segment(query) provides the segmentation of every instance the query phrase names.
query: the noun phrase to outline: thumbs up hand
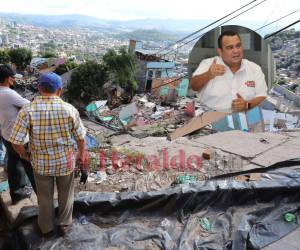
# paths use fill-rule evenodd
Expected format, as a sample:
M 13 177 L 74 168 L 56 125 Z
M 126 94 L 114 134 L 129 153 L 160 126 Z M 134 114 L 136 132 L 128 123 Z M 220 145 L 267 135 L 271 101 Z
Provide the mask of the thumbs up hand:
M 215 58 L 212 63 L 209 69 L 209 75 L 210 79 L 212 79 L 216 77 L 216 76 L 220 76 L 224 74 L 225 72 L 225 66 L 220 64 L 217 64 L 217 59 Z
M 247 101 L 245 100 L 244 99 L 238 92 L 237 94 L 237 98 L 232 101 L 232 110 L 235 111 L 243 111 L 247 110 Z

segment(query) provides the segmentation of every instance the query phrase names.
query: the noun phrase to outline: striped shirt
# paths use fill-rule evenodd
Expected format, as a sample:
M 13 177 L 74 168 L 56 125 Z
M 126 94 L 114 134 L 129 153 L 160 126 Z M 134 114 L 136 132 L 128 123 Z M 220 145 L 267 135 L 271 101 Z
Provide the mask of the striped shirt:
M 75 144 L 74 140 L 83 140 L 86 132 L 79 115 L 79 113 L 71 104 L 64 102 L 59 96 L 37 96 L 32 103 L 27 104 L 20 110 L 13 128 L 9 141 L 14 144 L 23 145 L 27 134 L 29 134 L 29 141 L 31 156 L 31 161 L 33 168 L 38 174 L 46 176 L 60 176 L 69 175 L 73 170 L 75 166 L 74 148 Z

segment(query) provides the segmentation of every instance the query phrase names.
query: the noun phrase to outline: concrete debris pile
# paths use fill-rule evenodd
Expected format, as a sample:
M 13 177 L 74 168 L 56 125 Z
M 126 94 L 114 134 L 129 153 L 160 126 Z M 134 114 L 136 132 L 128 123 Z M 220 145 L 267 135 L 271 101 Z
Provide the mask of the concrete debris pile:
M 164 137 L 149 137 L 141 139 L 133 137 L 127 134 L 111 136 L 110 146 L 96 150 L 89 148 L 88 172 L 89 172 L 87 183 L 81 184 L 77 180 L 77 191 L 84 191 L 119 192 L 130 191 L 145 191 L 145 192 L 163 189 L 180 183 L 176 180 L 188 174 L 193 179 L 199 181 L 209 179 L 216 176 L 233 172 L 241 171 L 244 166 L 251 162 L 241 156 L 210 147 L 200 143 L 196 140 L 191 141 L 186 138 L 181 138 L 171 142 Z
M 216 173 L 223 173 L 223 169 L 216 167 L 217 157 L 212 157 L 214 162 L 206 164 L 207 169 L 196 169 L 200 162 L 202 148 L 191 146 L 190 151 L 190 156 L 195 152 L 200 155 L 195 155 L 195 160 L 191 156 L 188 164 L 186 160 L 180 159 L 177 163 L 176 157 L 182 158 L 182 152 L 183 144 L 180 143 L 176 146 L 175 142 L 168 141 L 166 136 L 185 124 L 196 114 L 198 115 L 202 113 L 206 110 L 201 104 L 185 97 L 178 99 L 176 103 L 166 106 L 164 100 L 153 95 L 146 94 L 134 96 L 131 103 L 111 110 L 109 109 L 107 100 L 100 100 L 92 102 L 86 107 L 86 111 L 89 121 L 83 120 L 86 126 L 94 137 L 102 137 L 101 141 L 96 149 L 89 149 L 89 175 L 88 182 L 84 185 L 78 184 L 78 190 L 97 191 L 145 191 L 156 190 L 168 187 L 173 184 L 178 176 L 186 173 L 185 165 L 189 165 L 191 174 L 199 180 L 205 179 L 209 176 L 215 176 Z M 199 133 L 203 135 L 213 133 L 212 127 L 204 129 Z M 213 164 L 215 167 L 209 169 L 209 164 Z M 170 159 L 166 159 L 166 154 L 170 154 Z M 106 132 L 102 133 L 103 128 Z
M 179 184 L 178 179 L 188 182 L 205 180 L 231 174 L 241 173 L 245 171 L 261 169 L 281 161 L 292 159 L 299 157 L 299 138 L 300 134 L 296 130 L 292 132 L 274 133 L 267 132 L 255 133 L 246 133 L 242 131 L 231 131 L 223 132 L 191 139 L 184 137 L 179 138 L 173 141 L 169 141 L 166 137 L 148 137 L 140 139 L 127 134 L 117 135 L 110 135 L 110 145 L 99 150 L 89 151 L 89 177 L 87 184 L 79 184 L 78 180 L 77 191 L 105 191 L 110 192 L 139 191 L 152 191 L 162 189 L 170 186 Z M 255 181 L 259 176 L 247 178 L 247 181 Z
M 38 78 L 34 76 L 30 76 L 32 77 L 20 78 L 16 78 L 15 81 L 13 88 L 17 91 L 20 95 L 29 100 L 32 100 L 38 93 Z
M 297 157 L 297 153 L 278 155 L 275 160 L 262 161 L 258 156 L 263 153 L 271 154 L 274 146 L 285 143 L 279 146 L 285 151 L 291 143 L 293 148 L 295 139 L 290 141 L 291 136 L 282 137 L 276 135 L 289 129 L 293 130 L 299 126 L 299 114 L 280 113 L 274 109 L 265 109 L 257 108 L 245 113 L 236 113 L 232 114 L 221 112 L 210 111 L 195 99 L 184 97 L 177 97 L 176 102 L 165 103 L 165 99 L 154 95 L 147 94 L 134 96 L 129 104 L 124 104 L 110 110 L 107 100 L 94 101 L 85 108 L 89 120 L 84 121 L 87 127 L 95 126 L 91 134 L 98 140 L 97 150 L 89 150 L 89 173 L 88 182 L 83 185 L 78 183 L 77 190 L 94 191 L 112 191 L 116 192 L 131 191 L 152 191 L 178 184 L 178 179 L 187 181 L 211 179 L 215 177 L 268 166 L 281 160 L 286 160 L 290 157 Z M 225 148 L 229 141 L 235 141 L 231 148 Z M 244 141 L 249 139 L 249 149 L 243 146 Z M 250 155 L 249 153 L 252 149 L 258 149 Z M 250 176 L 247 180 L 258 179 Z M 256 132 L 254 133 L 245 133 L 240 131 Z M 223 144 L 219 141 L 224 137 Z M 269 135 L 267 131 L 273 132 Z M 275 137 L 273 142 L 273 133 Z
M 188 119 L 189 121 L 191 115 L 187 113 L 187 105 L 193 101 L 188 98 L 183 98 L 169 106 L 165 106 L 161 99 L 151 95 L 143 95 L 141 96 L 137 95 L 133 97 L 131 104 L 126 105 L 122 105 L 112 110 L 109 109 L 106 100 L 95 101 L 89 104 L 86 108 L 86 113 L 90 120 L 94 121 L 104 126 L 111 128 L 111 129 L 126 132 L 141 138 L 148 136 L 164 136 L 168 133 L 174 131 L 178 126 L 182 126 Z M 204 112 L 200 104 L 195 105 L 196 107 L 196 115 Z
M 132 191 L 150 191 L 157 190 L 185 182 L 198 181 L 268 165 L 259 158 L 255 158 L 256 154 L 267 152 L 272 145 L 270 138 L 262 136 L 256 140 L 250 142 L 249 146 L 258 142 L 257 149 L 263 144 L 261 152 L 256 152 L 249 157 L 235 147 L 227 149 L 228 138 L 224 139 L 224 146 L 219 146 L 223 133 L 215 133 L 238 130 L 253 132 L 279 132 L 300 127 L 299 113 L 280 113 L 273 107 L 266 109 L 255 109 L 251 112 L 232 114 L 210 111 L 197 100 L 185 97 L 174 96 L 171 92 L 169 98 L 148 94 L 134 96 L 129 104 L 125 101 L 120 105 L 112 101 L 116 94 L 118 101 L 121 95 L 111 92 L 111 100 L 97 100 L 86 106 L 85 111 L 88 119 L 82 119 L 88 130 L 86 141 L 88 152 L 87 183 L 81 185 L 78 179 L 76 190 L 117 192 Z M 30 100 L 38 93 L 36 76 L 28 78 L 17 79 L 15 87 L 20 94 Z M 245 136 L 243 132 L 238 131 L 232 134 L 232 138 Z M 256 159 L 255 163 L 252 158 Z
M 274 132 L 283 130 L 300 128 L 300 114 L 290 113 L 286 113 L 278 112 L 275 110 L 262 110 L 264 119 L 265 131 L 267 131 Z
M 280 112 L 291 112 L 300 114 L 300 96 L 285 88 L 277 84 L 275 84 L 275 85 L 270 91 L 270 93 L 266 100 L 263 104 L 263 108 L 268 109 L 274 109 Z

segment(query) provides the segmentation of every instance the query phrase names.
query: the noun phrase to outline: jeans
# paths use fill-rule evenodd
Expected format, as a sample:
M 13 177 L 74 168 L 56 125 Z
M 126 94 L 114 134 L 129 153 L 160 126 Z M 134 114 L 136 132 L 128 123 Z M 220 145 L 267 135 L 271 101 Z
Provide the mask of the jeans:
M 34 179 L 33 170 L 30 162 L 20 158 L 19 154 L 14 150 L 11 143 L 3 138 L 3 142 L 6 148 L 7 156 L 8 157 L 7 164 L 7 168 L 8 182 L 10 190 L 11 197 L 13 197 L 15 192 L 21 188 L 23 188 L 25 184 L 24 183 L 24 172 L 17 168 L 20 162 L 24 168 L 24 169 L 35 192 L 36 192 L 36 187 Z

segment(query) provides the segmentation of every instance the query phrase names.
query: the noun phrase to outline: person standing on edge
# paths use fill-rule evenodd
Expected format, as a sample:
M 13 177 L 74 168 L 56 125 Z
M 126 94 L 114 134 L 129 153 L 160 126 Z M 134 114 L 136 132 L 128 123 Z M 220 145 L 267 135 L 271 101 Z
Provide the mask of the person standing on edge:
M 24 183 L 22 183 L 22 178 L 24 181 L 24 172 L 19 170 L 17 165 L 21 162 L 29 179 L 34 190 L 36 191 L 35 187 L 35 183 L 33 175 L 32 167 L 29 161 L 27 161 L 21 157 L 19 155 L 13 148 L 10 142 L 8 141 L 12 131 L 13 126 L 19 111 L 24 105 L 29 103 L 29 101 L 21 96 L 15 91 L 9 88 L 13 85 L 15 77 L 15 73 L 10 66 L 6 65 L 1 65 L 0 68 L 0 122 L 2 141 L 5 146 L 7 154 L 7 173 L 11 199 L 13 204 L 15 204 L 22 199 L 30 197 L 31 191 L 26 189 Z M 25 137 L 23 142 L 26 142 Z
M 243 59 L 244 54 L 240 36 L 235 31 L 225 31 L 218 37 L 218 45 L 217 52 L 219 56 L 203 60 L 193 74 L 193 76 L 190 82 L 190 87 L 195 91 L 199 91 L 199 100 L 208 107 L 214 110 L 221 111 L 246 111 L 258 105 L 263 102 L 267 95 L 267 86 L 265 81 L 265 77 L 260 67 L 256 64 L 246 59 Z
M 63 101 L 60 97 L 62 90 L 62 82 L 60 77 L 56 74 L 51 72 L 41 75 L 38 81 L 38 87 L 41 95 L 36 97 L 31 103 L 24 106 L 20 111 L 14 126 L 13 131 L 9 140 L 13 143 L 15 150 L 25 158 L 30 159 L 32 164 L 37 188 L 38 206 L 39 209 L 38 224 L 44 237 L 54 234 L 54 206 L 53 202 L 54 188 L 54 183 L 56 182 L 58 197 L 58 232 L 60 236 L 64 236 L 67 228 L 72 222 L 72 217 L 74 197 L 74 169 L 75 165 L 74 144 L 73 137 L 76 140 L 78 151 L 76 158 L 79 162 L 84 162 L 84 152 L 85 148 L 84 139 L 86 133 L 86 129 L 83 125 L 78 112 L 72 105 Z M 30 156 L 26 151 L 23 145 L 27 134 L 29 134 L 30 150 Z

